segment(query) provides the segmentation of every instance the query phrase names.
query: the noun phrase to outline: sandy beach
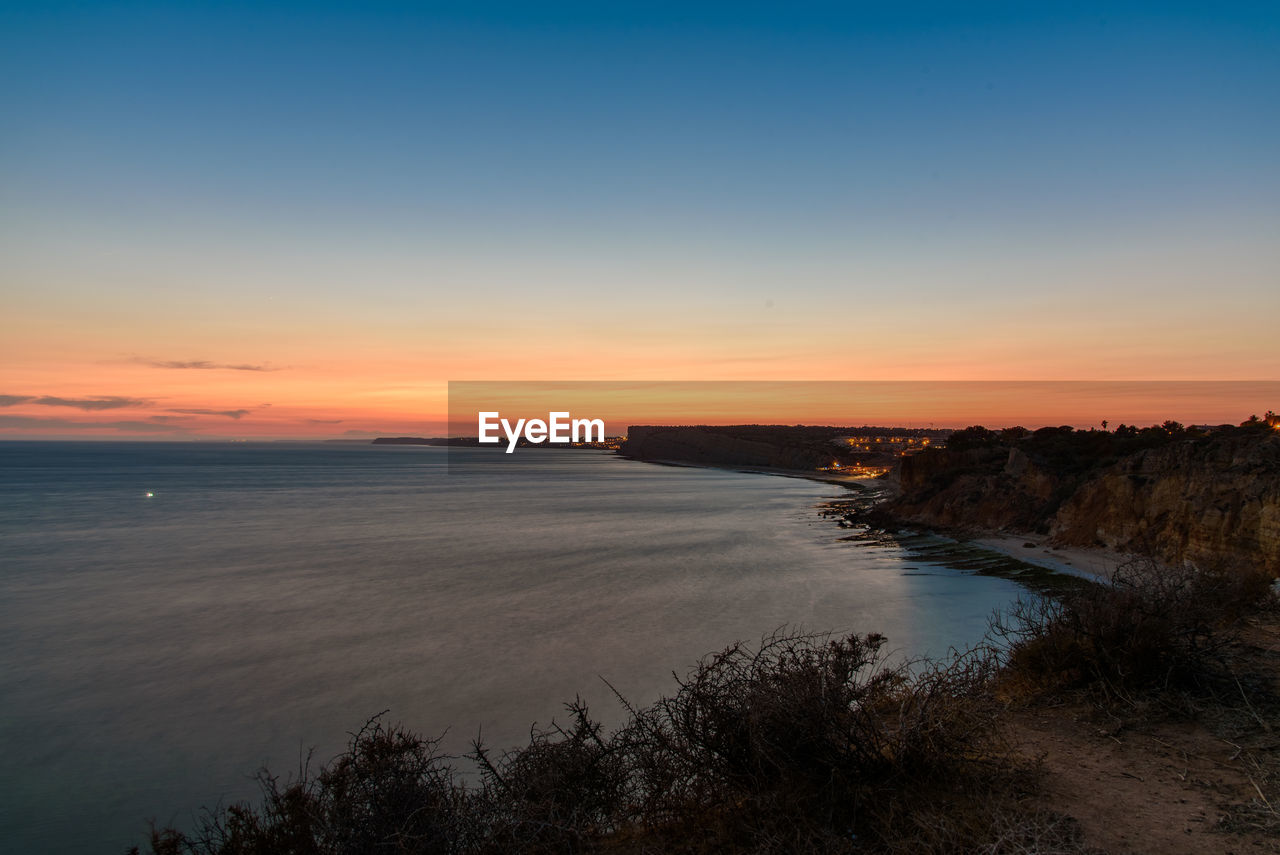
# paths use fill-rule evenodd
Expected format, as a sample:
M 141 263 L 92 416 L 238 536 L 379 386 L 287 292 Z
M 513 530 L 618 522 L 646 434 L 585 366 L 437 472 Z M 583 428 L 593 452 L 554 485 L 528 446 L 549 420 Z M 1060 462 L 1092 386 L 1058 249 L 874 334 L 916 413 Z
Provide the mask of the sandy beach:
M 1042 535 L 998 535 L 994 534 L 971 540 L 974 545 L 1003 554 L 1020 561 L 1055 571 L 1092 579 L 1111 579 L 1116 568 L 1132 556 L 1103 549 L 1067 547 L 1063 548 L 1051 546 L 1047 542 L 1048 538 Z

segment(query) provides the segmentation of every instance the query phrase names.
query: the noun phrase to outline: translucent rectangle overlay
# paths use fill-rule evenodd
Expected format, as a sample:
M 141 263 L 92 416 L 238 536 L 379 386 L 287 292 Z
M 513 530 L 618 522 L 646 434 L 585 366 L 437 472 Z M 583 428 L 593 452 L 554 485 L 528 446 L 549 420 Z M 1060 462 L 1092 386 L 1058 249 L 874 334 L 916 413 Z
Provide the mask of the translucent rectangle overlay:
M 989 428 L 1067 426 L 1080 430 L 1114 430 L 1121 425 L 1149 426 L 1169 421 L 1202 426 L 1233 425 L 1280 408 L 1280 381 L 1023 381 L 450 381 L 448 385 L 448 433 L 433 441 L 467 453 L 449 456 L 451 469 L 460 461 L 501 463 L 519 455 L 551 449 L 613 451 L 637 428 L 705 426 L 799 426 L 848 429 L 832 432 L 832 437 L 858 446 L 853 437 L 893 437 L 889 429 L 912 432 L 920 439 L 943 441 L 948 431 L 980 424 Z M 603 425 L 604 443 L 594 429 L 588 443 L 571 443 L 550 441 L 553 431 L 571 439 L 574 420 L 582 427 Z M 744 443 L 762 438 L 776 443 L 779 432 L 765 433 L 739 430 Z M 482 431 L 491 442 L 479 442 Z M 880 433 L 854 429 L 877 428 Z

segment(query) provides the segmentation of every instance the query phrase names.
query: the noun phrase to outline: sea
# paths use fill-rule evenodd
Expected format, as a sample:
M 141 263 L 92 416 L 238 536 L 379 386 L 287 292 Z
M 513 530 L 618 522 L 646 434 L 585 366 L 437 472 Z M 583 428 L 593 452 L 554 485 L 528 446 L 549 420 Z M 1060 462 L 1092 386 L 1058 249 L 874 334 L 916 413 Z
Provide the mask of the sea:
M 313 766 L 334 756 L 373 715 L 443 740 L 444 749 L 462 755 L 476 737 L 496 751 L 526 743 L 531 729 L 564 718 L 565 704 L 581 696 L 606 726 L 621 724 L 626 713 L 613 690 L 637 706 L 659 699 L 706 654 L 780 630 L 885 633 L 897 656 L 939 655 L 980 641 L 991 613 L 1025 592 L 1015 581 L 927 561 L 892 543 L 853 542 L 819 507 L 849 494 L 844 487 L 809 480 L 636 462 L 604 451 L 453 449 L 344 443 L 6 442 L 0 444 L 0 849 L 16 853 L 121 853 L 146 841 L 149 821 L 188 829 L 202 810 L 254 798 L 254 774 L 265 766 L 287 779 L 310 754 Z

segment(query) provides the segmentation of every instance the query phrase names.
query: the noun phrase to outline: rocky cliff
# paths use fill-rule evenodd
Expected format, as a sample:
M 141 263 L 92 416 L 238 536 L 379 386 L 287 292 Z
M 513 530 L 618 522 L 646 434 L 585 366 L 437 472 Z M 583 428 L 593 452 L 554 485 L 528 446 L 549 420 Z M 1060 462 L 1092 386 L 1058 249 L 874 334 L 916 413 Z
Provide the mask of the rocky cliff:
M 826 469 L 837 463 L 842 467 L 853 466 L 889 467 L 897 458 L 897 453 L 877 447 L 881 442 L 857 448 L 845 440 L 852 435 L 870 436 L 877 440 L 891 440 L 888 444 L 911 441 L 942 439 L 950 432 L 907 428 L 781 425 L 731 425 L 727 426 L 632 426 L 628 428 L 627 440 L 620 450 L 622 454 L 641 460 L 682 462 L 705 465 L 761 467 L 796 470 Z
M 1052 543 L 1064 546 L 1098 546 L 1151 555 L 1164 562 L 1202 566 L 1252 565 L 1280 577 L 1280 437 L 1275 431 L 1242 428 L 1200 435 L 1185 430 L 1120 437 L 1102 432 L 1041 434 L 987 441 L 940 451 L 931 451 L 903 460 L 900 471 L 901 494 L 884 509 L 894 518 L 932 526 L 1049 534 Z
M 1024 531 L 1044 530 L 1046 521 L 1071 486 L 1067 479 L 1035 463 L 1021 449 L 997 447 L 969 449 L 955 452 L 928 452 L 903 459 L 898 470 L 902 493 L 891 508 L 897 516 L 933 525 L 954 528 L 1005 529 Z
M 803 437 L 767 436 L 754 436 L 729 429 L 690 427 L 633 426 L 628 429 L 627 440 L 621 453 L 640 459 L 677 461 L 708 465 L 724 465 L 770 467 L 790 469 L 812 469 L 831 464 L 833 457 L 830 445 L 817 438 L 806 441 Z
M 1147 552 L 1169 562 L 1186 562 L 1203 567 L 1254 564 L 1280 577 L 1280 435 L 1256 441 L 1242 438 L 1210 443 L 1184 442 L 1163 448 L 1143 451 L 1126 458 L 1081 485 L 1060 507 L 1050 523 L 1051 538 L 1062 545 L 1105 546 L 1128 552 Z

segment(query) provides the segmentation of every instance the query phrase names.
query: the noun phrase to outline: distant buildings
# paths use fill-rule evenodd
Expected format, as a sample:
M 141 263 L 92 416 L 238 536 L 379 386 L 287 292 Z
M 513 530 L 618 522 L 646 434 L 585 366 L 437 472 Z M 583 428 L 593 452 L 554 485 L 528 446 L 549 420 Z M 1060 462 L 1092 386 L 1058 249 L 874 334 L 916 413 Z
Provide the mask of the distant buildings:
M 916 435 L 853 435 L 837 437 L 832 442 L 854 451 L 873 452 L 883 452 L 898 456 L 914 453 L 934 445 L 944 444 L 944 438 Z

